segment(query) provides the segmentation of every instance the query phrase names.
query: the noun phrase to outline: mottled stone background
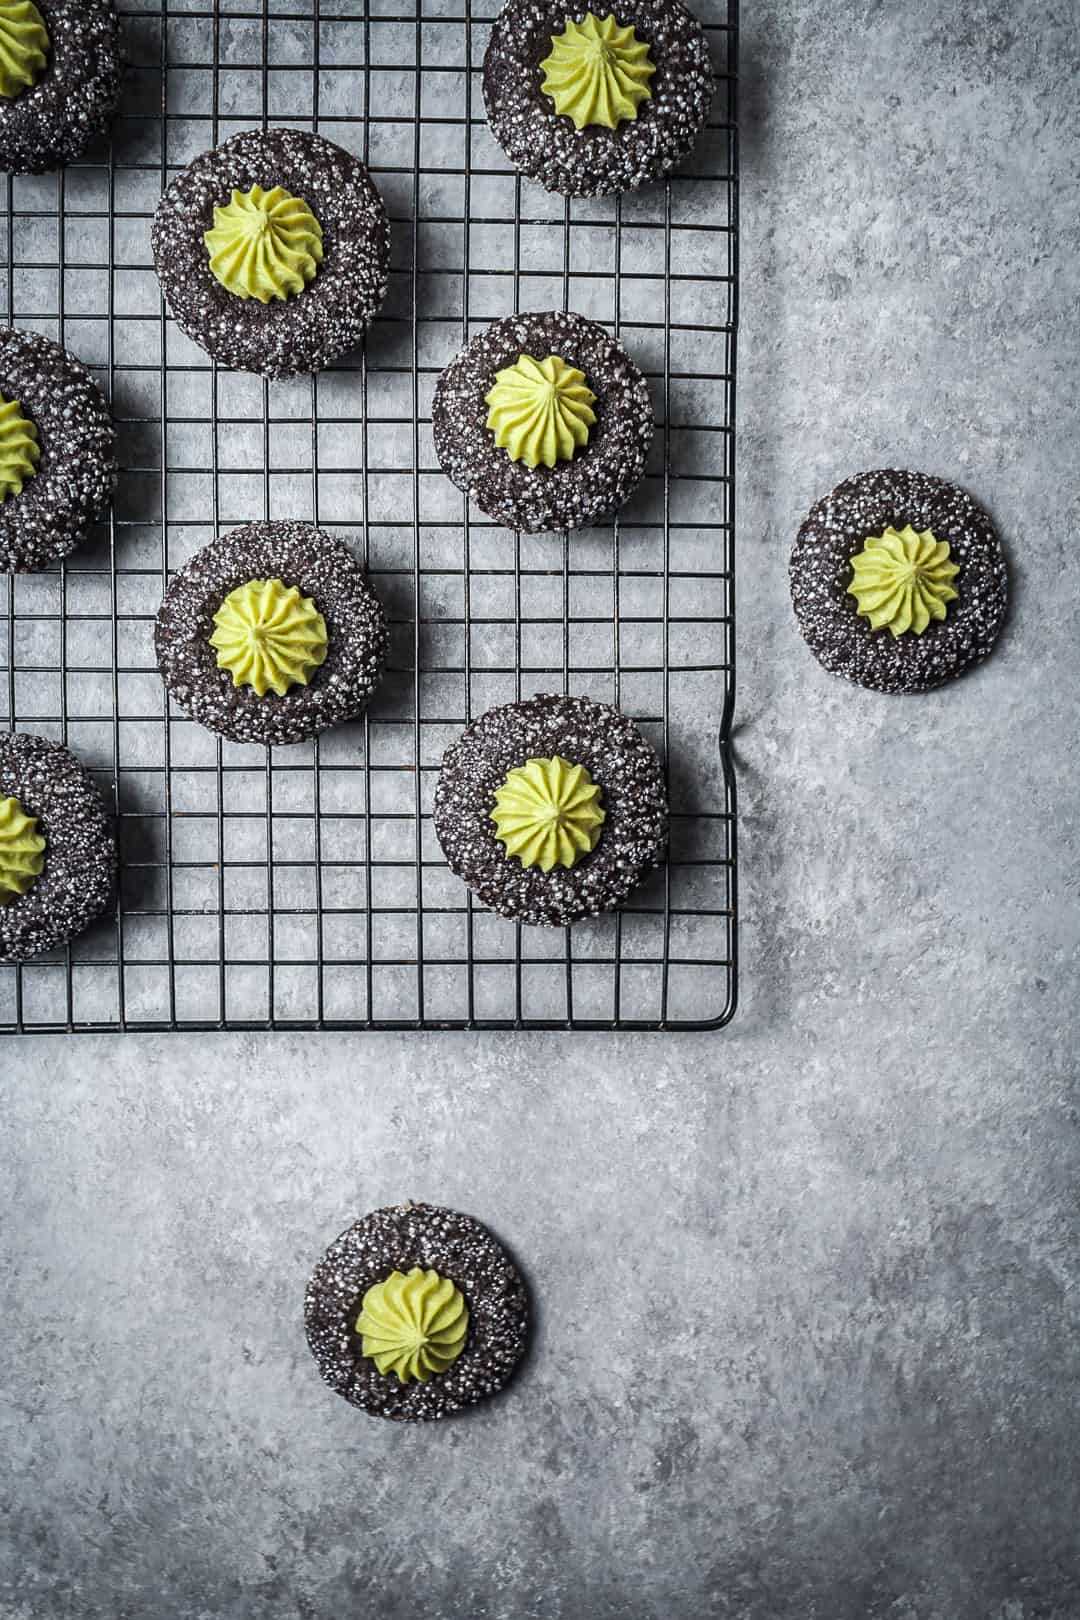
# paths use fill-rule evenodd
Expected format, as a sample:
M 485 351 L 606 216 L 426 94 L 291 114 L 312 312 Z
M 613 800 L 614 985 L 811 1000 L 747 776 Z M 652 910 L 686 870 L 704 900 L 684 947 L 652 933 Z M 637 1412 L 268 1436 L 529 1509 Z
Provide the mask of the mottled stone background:
M 4 1046 L 3 1327 L 8 1405 L 1 1440 L 3 1620 L 195 1620 L 369 1615 L 403 1620 L 1074 1620 L 1078 1613 L 1076 974 L 1077 940 L 1077 422 L 1080 37 L 1073 0 L 760 2 L 744 15 L 739 754 L 742 780 L 743 1008 L 717 1038 L 32 1038 Z M 538 1302 L 534 1354 L 513 1392 L 462 1422 L 410 1432 L 366 1420 L 320 1387 L 299 1327 L 302 1286 L 316 1254 L 355 1212 L 409 1195 L 459 1204 L 490 1222 L 526 1267 Z M 904 702 L 850 689 L 819 671 L 795 633 L 785 590 L 786 548 L 803 509 L 842 475 L 884 462 L 959 478 L 996 516 L 1011 559 L 1016 607 L 992 662 L 951 690 Z

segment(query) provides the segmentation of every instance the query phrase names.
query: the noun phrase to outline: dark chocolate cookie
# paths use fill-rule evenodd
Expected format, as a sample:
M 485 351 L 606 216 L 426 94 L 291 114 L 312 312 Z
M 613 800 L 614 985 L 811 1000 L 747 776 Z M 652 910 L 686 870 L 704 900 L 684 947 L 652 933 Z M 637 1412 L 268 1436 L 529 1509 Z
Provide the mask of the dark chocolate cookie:
M 361 159 L 316 134 L 290 129 L 244 131 L 197 159 L 169 186 L 158 207 L 151 236 L 159 280 L 171 312 L 185 334 L 223 365 L 276 378 L 318 371 L 357 345 L 387 293 L 390 234 L 385 206 Z M 268 191 L 281 187 L 307 204 L 321 226 L 323 255 L 315 278 L 294 296 L 265 303 L 229 292 L 213 275 L 204 236 L 214 225 L 214 207 L 228 205 L 234 190 L 245 194 L 257 185 Z
M 613 707 L 584 698 L 538 695 L 534 699 L 492 709 L 472 723 L 444 757 L 434 796 L 434 828 L 449 866 L 490 908 L 508 919 L 530 924 L 563 926 L 617 907 L 663 855 L 668 834 L 668 810 L 663 772 L 655 751 L 634 724 Z M 509 773 L 531 760 L 556 757 L 585 767 L 600 790 L 605 819 L 597 846 L 571 867 L 542 871 L 508 855 L 491 818 L 496 794 Z
M 112 823 L 97 787 L 79 761 L 61 745 L 29 734 L 0 734 L 0 799 L 15 798 L 25 815 L 36 819 L 38 832 L 45 840 L 44 867 L 27 892 L 0 905 L 0 962 L 24 961 L 61 946 L 80 933 L 108 906 L 115 889 L 117 857 Z
M 114 0 L 34 0 L 48 38 L 43 69 L 30 69 L 34 81 L 11 96 L 0 96 L 0 169 L 16 173 L 37 173 L 56 168 L 79 157 L 96 136 L 108 128 L 115 111 L 122 75 Z M 0 33 L 4 33 L 4 21 L 0 18 Z
M 598 324 L 572 313 L 553 311 L 515 315 L 494 323 L 470 341 L 438 379 L 432 409 L 433 440 L 443 471 L 490 516 L 511 528 L 528 532 L 582 528 L 595 524 L 623 504 L 641 481 L 656 426 L 649 391 L 643 376 L 619 344 Z M 586 443 L 569 460 L 533 467 L 511 459 L 487 426 L 487 397 L 498 371 L 514 366 L 523 353 L 541 361 L 554 354 L 583 373 L 595 397 L 595 420 Z
M 877 470 L 849 478 L 813 507 L 796 537 L 789 566 L 792 600 L 803 637 L 825 668 L 863 686 L 889 693 L 922 692 L 950 681 L 989 653 L 1007 614 L 1007 568 L 991 519 L 961 488 L 933 476 L 899 470 Z M 932 618 L 921 634 L 909 628 L 894 636 L 889 627 L 873 628 L 849 588 L 855 578 L 851 560 L 862 552 L 868 539 L 908 527 L 920 535 L 929 530 L 935 539 L 948 545 L 950 563 L 956 567 L 942 619 Z
M 332 1244 L 311 1277 L 304 1302 L 307 1339 L 323 1379 L 346 1400 L 376 1416 L 406 1423 L 440 1418 L 459 1412 L 504 1387 L 525 1351 L 528 1326 L 528 1298 L 523 1280 L 505 1251 L 487 1229 L 470 1216 L 433 1205 L 409 1203 L 372 1212 L 351 1226 Z M 469 1316 L 464 1348 L 447 1369 L 421 1381 L 400 1382 L 396 1374 L 380 1372 L 373 1359 L 363 1354 L 357 1324 L 365 1292 L 395 1272 L 408 1273 L 415 1267 L 434 1271 L 453 1283 L 463 1297 Z
M 349 548 L 308 524 L 292 522 L 255 523 L 224 535 L 198 552 L 171 580 L 156 618 L 155 643 L 159 668 L 168 691 L 177 704 L 203 725 L 235 742 L 293 744 L 360 715 L 381 678 L 388 649 L 388 627 L 380 601 Z M 260 697 L 251 686 L 235 686 L 229 672 L 221 667 L 210 639 L 215 630 L 214 615 L 230 593 L 252 580 L 275 579 L 311 598 L 326 624 L 326 660 L 312 673 L 307 685 L 297 685 L 280 697 L 270 690 Z
M 568 19 L 580 24 L 587 8 L 567 7 L 556 0 L 510 0 L 495 22 L 483 65 L 483 92 L 490 128 L 515 167 L 554 192 L 585 196 L 625 191 L 661 177 L 689 153 L 708 117 L 715 88 L 707 41 L 699 23 L 678 0 L 629 0 L 613 10 L 618 26 L 633 28 L 637 39 L 646 42 L 655 72 L 634 117 L 622 120 L 614 129 L 595 124 L 576 129 L 572 116 L 556 113 L 554 99 L 544 91 L 541 64 L 551 53 L 553 37 L 565 30 Z M 605 18 L 611 10 L 605 4 L 592 15 Z
M 20 407 L 18 414 L 34 427 L 41 459 L 19 493 L 8 493 L 0 502 L 0 571 L 25 572 L 41 569 L 68 555 L 85 537 L 89 523 L 108 502 L 116 482 L 115 437 L 109 406 L 90 373 L 75 357 L 39 334 L 0 328 L 0 400 Z

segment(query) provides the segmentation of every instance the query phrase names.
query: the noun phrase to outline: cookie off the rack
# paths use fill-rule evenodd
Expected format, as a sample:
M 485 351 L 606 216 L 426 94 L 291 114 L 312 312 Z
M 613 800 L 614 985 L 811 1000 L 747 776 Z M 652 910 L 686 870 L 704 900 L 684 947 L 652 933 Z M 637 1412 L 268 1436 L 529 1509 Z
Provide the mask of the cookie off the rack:
M 655 751 L 633 722 L 613 707 L 586 698 L 541 695 L 491 710 L 472 723 L 444 757 L 434 796 L 434 828 L 449 867 L 490 908 L 507 919 L 534 925 L 564 926 L 618 907 L 663 856 L 668 834 L 668 809 L 663 770 Z
M 57 168 L 81 156 L 90 142 L 108 127 L 115 113 L 122 77 L 116 8 L 112 0 L 0 0 L 0 169 L 15 173 L 39 173 Z
M 107 504 L 116 482 L 115 435 L 108 403 L 90 373 L 75 357 L 50 340 L 35 333 L 4 328 L 0 330 L 0 571 L 25 572 L 42 569 L 66 556 L 83 541 L 91 522 Z
M 308 523 L 255 523 L 225 534 L 198 552 L 171 580 L 156 618 L 155 641 L 159 670 L 172 699 L 198 722 L 234 742 L 292 744 L 361 715 L 381 678 L 388 650 L 388 627 L 382 605 L 350 549 Z
M 0 962 L 25 961 L 62 946 L 82 932 L 108 906 L 115 889 L 117 865 L 116 845 L 111 820 L 96 785 L 82 764 L 63 746 L 33 734 L 0 734 Z
M 989 516 L 963 489 L 938 477 L 890 468 L 849 477 L 814 506 L 799 531 L 790 558 L 792 603 L 804 638 L 823 667 L 858 684 L 887 693 L 924 692 L 948 682 L 988 655 L 1005 621 L 1008 587 L 1006 562 Z
M 277 379 L 320 370 L 358 344 L 385 297 L 388 285 L 390 232 L 385 205 L 362 160 L 316 134 L 291 129 L 247 130 L 194 160 L 169 186 L 157 209 L 151 236 L 156 268 L 169 309 L 185 334 L 224 366 Z
M 526 1351 L 529 1309 L 525 1284 L 501 1243 L 475 1218 L 443 1207 L 412 1202 L 373 1211 L 349 1227 L 330 1247 L 312 1274 L 305 1296 L 305 1332 L 321 1376 L 339 1395 L 372 1415 L 400 1422 L 417 1422 L 448 1417 L 497 1392 L 506 1384 Z
M 524 532 L 585 528 L 600 521 L 627 501 L 642 479 L 656 424 L 646 380 L 622 347 L 601 326 L 574 313 L 549 311 L 520 314 L 495 322 L 473 338 L 443 372 L 436 385 L 432 410 L 433 440 L 442 469 L 490 518 Z
M 494 24 L 483 64 L 483 92 L 490 129 L 516 168 L 552 191 L 579 197 L 622 192 L 661 178 L 690 152 L 708 118 L 716 84 L 706 39 L 698 20 L 677 0 L 627 0 L 613 11 L 568 8 L 557 0 L 509 0 Z

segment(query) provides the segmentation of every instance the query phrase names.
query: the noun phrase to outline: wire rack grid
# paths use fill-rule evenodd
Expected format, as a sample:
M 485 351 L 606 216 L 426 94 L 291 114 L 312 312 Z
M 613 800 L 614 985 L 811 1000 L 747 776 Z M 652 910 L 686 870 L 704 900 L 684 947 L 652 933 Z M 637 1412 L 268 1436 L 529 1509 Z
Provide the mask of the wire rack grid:
M 493 14 L 454 0 L 369 0 L 132 0 L 121 6 L 129 73 L 111 140 L 59 175 L 6 179 L 3 293 L 8 321 L 58 339 L 93 369 L 112 399 L 123 471 L 113 510 L 88 544 L 50 573 L 8 577 L 0 643 L 0 719 L 67 743 L 92 769 L 116 813 L 122 868 L 115 910 L 62 953 L 0 971 L 0 1030 L 314 1027 L 697 1028 L 721 1025 L 735 1010 L 735 789 L 727 742 L 732 713 L 735 352 L 737 301 L 736 0 L 708 0 L 707 25 L 720 84 L 711 124 L 692 159 L 669 183 L 616 199 L 555 198 L 510 171 L 484 120 L 479 71 Z M 279 384 L 216 369 L 168 320 L 152 268 L 148 229 L 161 190 L 200 151 L 260 122 L 314 128 L 365 158 L 390 208 L 394 245 L 390 297 L 361 354 L 317 377 Z M 516 928 L 481 909 L 446 869 L 431 829 L 431 796 L 442 752 L 468 721 L 496 703 L 562 689 L 613 702 L 635 717 L 666 759 L 673 816 L 670 858 L 621 913 L 563 931 Z M 311 519 L 355 546 L 388 608 L 394 632 L 389 677 L 363 722 L 274 752 L 224 743 L 169 706 L 154 664 L 152 624 L 167 578 L 218 530 L 263 517 Z M 575 308 L 618 334 L 650 379 L 660 429 L 643 489 L 604 530 L 523 538 L 484 521 L 437 469 L 429 413 L 435 377 L 470 334 L 514 309 Z

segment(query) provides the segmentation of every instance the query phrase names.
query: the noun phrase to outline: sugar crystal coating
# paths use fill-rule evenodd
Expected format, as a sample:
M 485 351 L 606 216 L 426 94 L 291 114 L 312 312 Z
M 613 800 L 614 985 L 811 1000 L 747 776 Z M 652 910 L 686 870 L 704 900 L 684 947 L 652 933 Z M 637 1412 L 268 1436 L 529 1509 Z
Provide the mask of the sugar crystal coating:
M 122 80 L 117 13 L 113 0 L 35 0 L 49 36 L 48 62 L 33 86 L 11 99 L 0 98 L 0 169 L 15 173 L 43 173 L 79 158 L 93 139 L 108 128 L 114 115 Z
M 378 1416 L 405 1423 L 436 1419 L 457 1413 L 501 1389 L 516 1369 L 527 1345 L 529 1306 L 524 1282 L 506 1251 L 478 1220 L 456 1211 L 423 1203 L 408 1203 L 374 1211 L 351 1225 L 330 1247 L 313 1272 L 305 1296 L 305 1325 L 309 1345 L 323 1379 L 350 1403 Z M 357 1326 L 365 1293 L 396 1271 L 407 1274 L 414 1268 L 432 1271 L 456 1285 L 468 1309 L 468 1329 L 464 1347 L 447 1370 L 422 1382 L 403 1383 L 392 1373 L 381 1373 L 373 1360 L 364 1356 Z
M 25 814 L 34 818 L 46 844 L 44 868 L 27 892 L 0 907 L 0 962 L 23 961 L 55 949 L 81 933 L 107 907 L 115 891 L 117 856 L 112 823 L 98 788 L 82 764 L 63 746 L 29 733 L 0 734 L 0 796 L 17 799 Z
M 159 670 L 174 701 L 203 725 L 237 742 L 284 744 L 298 742 L 360 715 L 381 678 L 388 650 L 388 628 L 383 608 L 357 560 L 346 546 L 307 523 L 256 523 L 229 532 L 199 551 L 170 582 L 157 616 L 155 641 Z M 327 637 L 326 657 L 311 671 L 307 685 L 296 685 L 280 696 L 269 690 L 260 696 L 250 685 L 236 686 L 229 670 L 220 666 L 214 644 L 215 615 L 230 594 L 253 579 L 274 579 L 310 598 L 324 623 Z
M 668 808 L 663 772 L 655 751 L 631 720 L 610 706 L 584 698 L 538 695 L 533 699 L 492 709 L 475 721 L 446 752 L 434 794 L 434 828 L 449 866 L 490 908 L 506 918 L 534 925 L 563 926 L 619 906 L 663 855 L 668 833 Z M 509 774 L 531 759 L 557 756 L 584 766 L 602 794 L 604 821 L 597 845 L 571 868 L 526 868 L 505 850 L 492 817 L 497 793 Z
M 438 379 L 432 409 L 434 445 L 444 471 L 486 514 L 511 528 L 529 532 L 584 528 L 601 520 L 626 502 L 644 476 L 648 451 L 655 433 L 655 420 L 647 383 L 627 353 L 601 326 L 571 312 L 549 311 L 520 314 L 495 322 L 473 338 Z M 554 355 L 583 374 L 593 398 L 586 442 L 575 448 L 573 459 L 532 467 L 511 459 L 488 424 L 488 398 L 500 373 L 518 364 L 523 354 L 541 362 Z
M 225 366 L 277 378 L 318 371 L 357 345 L 385 297 L 389 273 L 389 223 L 383 201 L 362 161 L 336 144 L 308 132 L 288 129 L 246 130 L 194 160 L 171 184 L 159 203 L 151 235 L 158 277 L 171 312 L 185 334 Z M 322 227 L 322 261 L 312 282 L 285 301 L 236 298 L 212 273 L 204 237 L 214 226 L 214 209 L 229 205 L 233 192 L 247 193 L 257 185 L 270 192 L 277 186 L 302 199 Z
M 587 13 L 587 7 L 568 8 L 557 0 L 509 0 L 494 24 L 483 64 L 483 93 L 490 128 L 515 167 L 550 190 L 569 195 L 588 196 L 625 191 L 661 178 L 690 152 L 708 118 L 716 84 L 705 35 L 695 17 L 677 0 L 630 0 L 612 13 L 620 27 L 633 27 L 637 40 L 645 44 L 656 70 L 634 118 L 620 122 L 615 129 L 592 125 L 578 129 L 570 116 L 557 113 L 552 97 L 544 93 L 542 64 L 551 52 L 553 39 L 565 30 L 568 18 L 580 23 Z
M 995 530 L 987 514 L 960 487 L 930 475 L 886 468 L 850 477 L 814 506 L 799 531 L 789 560 L 792 602 L 804 639 L 825 668 L 858 684 L 888 693 L 923 692 L 945 683 L 988 655 L 1005 621 L 1008 593 L 1006 564 Z M 853 581 L 852 558 L 863 550 L 867 537 L 910 525 L 917 534 L 929 531 L 949 548 L 949 557 L 957 566 L 956 599 L 949 602 L 947 618 L 931 621 L 921 635 L 877 632 L 859 612 L 849 589 Z
M 41 569 L 69 554 L 85 537 L 91 521 L 107 504 L 116 482 L 115 433 L 108 404 L 92 376 L 78 360 L 50 340 L 35 333 L 3 328 L 0 332 L 0 397 L 17 401 L 36 429 L 40 455 L 35 474 L 18 494 L 9 495 L 0 506 L 0 571 L 25 572 Z

